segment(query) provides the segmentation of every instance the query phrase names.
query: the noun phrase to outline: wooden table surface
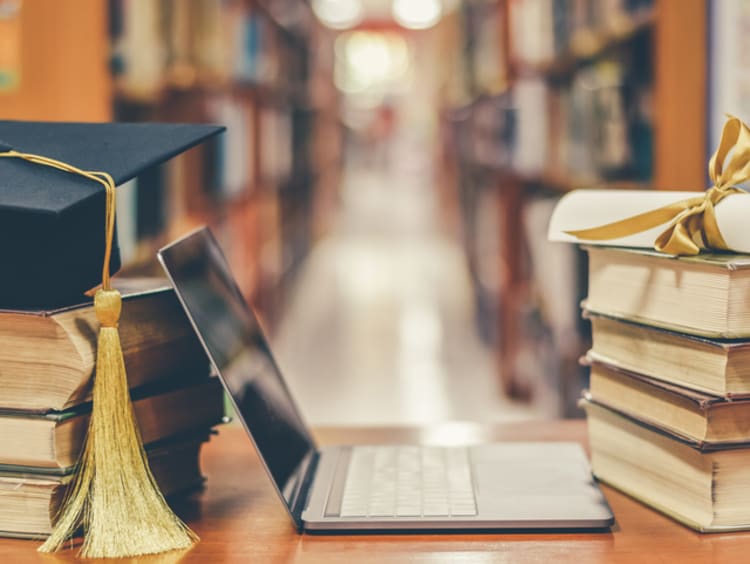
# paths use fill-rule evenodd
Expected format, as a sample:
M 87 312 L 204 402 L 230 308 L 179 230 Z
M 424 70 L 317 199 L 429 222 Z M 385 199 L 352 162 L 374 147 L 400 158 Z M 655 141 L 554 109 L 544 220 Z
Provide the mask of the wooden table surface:
M 565 562 L 580 564 L 607 562 L 648 564 L 652 563 L 671 564 L 750 562 L 750 533 L 700 535 L 608 487 L 603 488 L 618 522 L 611 532 L 559 533 L 466 534 L 301 535 L 296 532 L 242 430 L 235 426 L 226 426 L 205 448 L 202 459 L 204 472 L 207 477 L 206 488 L 179 507 L 179 512 L 202 538 L 201 542 L 190 551 L 140 558 L 132 561 L 163 564 L 241 562 L 276 563 L 298 562 L 345 563 L 371 562 L 384 563 L 531 563 L 554 564 Z M 446 424 L 423 429 L 386 428 L 374 429 L 318 429 L 316 436 L 321 444 L 404 442 L 448 445 L 498 440 L 573 440 L 585 443 L 585 423 L 580 421 L 530 423 L 485 427 L 469 424 Z M 76 559 L 72 549 L 50 556 L 36 553 L 37 542 L 0 539 L 0 563 L 69 562 Z

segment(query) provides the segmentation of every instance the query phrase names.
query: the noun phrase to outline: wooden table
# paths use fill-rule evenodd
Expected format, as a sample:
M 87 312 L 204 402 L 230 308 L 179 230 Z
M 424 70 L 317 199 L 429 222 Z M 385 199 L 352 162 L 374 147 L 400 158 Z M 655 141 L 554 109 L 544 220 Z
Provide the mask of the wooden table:
M 608 487 L 603 488 L 617 519 L 617 524 L 611 532 L 479 534 L 300 535 L 294 529 L 242 430 L 228 425 L 204 449 L 203 466 L 207 479 L 206 489 L 181 506 L 179 511 L 203 540 L 189 552 L 139 558 L 137 562 L 180 563 L 256 562 L 387 563 L 537 563 L 541 564 L 623 562 L 672 564 L 750 562 L 750 533 L 700 535 Z M 422 442 L 445 444 L 499 440 L 571 440 L 585 442 L 585 422 L 565 421 L 516 424 L 486 428 L 471 424 L 449 424 L 422 429 L 385 428 L 375 429 L 320 429 L 315 433 L 320 443 L 343 443 Z M 30 562 L 68 562 L 76 560 L 73 550 L 46 556 L 35 553 L 38 542 L 0 539 L 0 563 L 11 564 Z

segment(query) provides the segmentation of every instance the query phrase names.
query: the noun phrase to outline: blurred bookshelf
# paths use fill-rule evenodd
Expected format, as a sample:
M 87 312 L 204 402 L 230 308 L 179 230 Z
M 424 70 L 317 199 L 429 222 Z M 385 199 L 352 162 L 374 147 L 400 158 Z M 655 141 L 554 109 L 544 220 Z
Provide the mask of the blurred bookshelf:
M 478 324 L 484 336 L 498 346 L 498 378 L 509 396 L 547 403 L 550 412 L 568 416 L 577 414 L 576 401 L 588 375 L 578 362 L 590 339 L 588 324 L 581 319 L 577 305 L 585 296 L 586 256 L 572 246 L 547 243 L 546 228 L 554 205 L 561 196 L 575 188 L 668 189 L 701 189 L 705 187 L 707 6 L 704 0 L 468 0 L 462 5 L 463 52 L 459 86 L 452 84 L 453 99 L 446 102 L 443 114 L 444 157 L 456 186 L 462 236 L 477 297 Z
M 142 273 L 153 269 L 153 252 L 160 245 L 202 224 L 210 225 L 221 242 L 244 295 L 258 310 L 271 331 L 281 312 L 284 295 L 314 240 L 326 231 L 335 202 L 341 159 L 341 138 L 337 110 L 338 98 L 333 82 L 333 61 L 326 59 L 327 32 L 317 23 L 307 2 L 296 0 L 110 0 L 109 22 L 114 96 L 114 120 L 125 121 L 207 122 L 226 125 L 226 133 L 213 143 L 190 151 L 120 191 L 119 214 L 134 218 L 130 229 L 119 229 L 127 272 Z

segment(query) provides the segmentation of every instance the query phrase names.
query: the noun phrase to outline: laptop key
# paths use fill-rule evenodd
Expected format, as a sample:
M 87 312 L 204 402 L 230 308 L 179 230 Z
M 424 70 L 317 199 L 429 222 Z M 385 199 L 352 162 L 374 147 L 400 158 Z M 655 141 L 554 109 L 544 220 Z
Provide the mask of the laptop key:
M 342 490 L 339 516 L 353 518 L 427 518 L 477 515 L 467 449 L 410 446 L 406 447 L 354 447 L 351 452 L 345 480 Z M 326 516 L 333 516 L 334 507 L 327 507 Z
M 430 502 L 424 504 L 423 509 L 423 515 L 426 517 L 430 517 L 449 516 L 450 512 L 448 503 L 428 503 Z
M 421 510 L 421 502 L 415 503 L 408 503 L 398 504 L 396 507 L 396 517 L 419 517 L 422 515 Z
M 473 516 L 477 514 L 476 507 L 474 503 L 469 504 L 460 504 L 451 504 L 451 516 Z

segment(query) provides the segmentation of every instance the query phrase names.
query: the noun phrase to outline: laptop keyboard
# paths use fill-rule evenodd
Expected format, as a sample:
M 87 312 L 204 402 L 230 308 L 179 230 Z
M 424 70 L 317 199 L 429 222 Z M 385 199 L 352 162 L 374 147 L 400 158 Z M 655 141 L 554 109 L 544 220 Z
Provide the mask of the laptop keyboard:
M 452 448 L 409 446 L 352 447 L 346 478 L 340 500 L 339 517 L 375 518 L 380 517 L 427 517 L 474 516 L 477 512 L 467 448 Z

